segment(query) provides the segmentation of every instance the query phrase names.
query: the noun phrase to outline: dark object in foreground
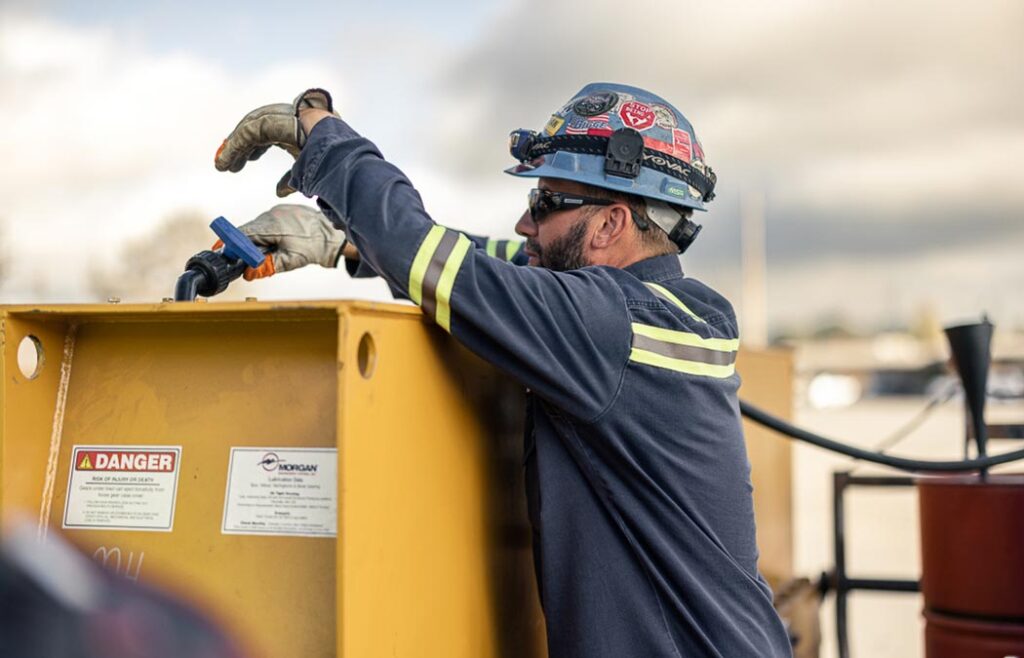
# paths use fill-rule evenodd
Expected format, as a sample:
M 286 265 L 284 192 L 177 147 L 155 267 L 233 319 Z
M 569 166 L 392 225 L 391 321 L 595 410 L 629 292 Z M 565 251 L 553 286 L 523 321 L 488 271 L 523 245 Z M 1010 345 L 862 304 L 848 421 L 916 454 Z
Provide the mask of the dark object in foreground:
M 240 658 L 243 654 L 214 626 L 186 607 L 165 595 L 106 572 L 54 535 L 39 543 L 32 528 L 20 526 L 8 534 L 0 552 L 0 645 L 3 655 L 20 658 L 211 658 Z

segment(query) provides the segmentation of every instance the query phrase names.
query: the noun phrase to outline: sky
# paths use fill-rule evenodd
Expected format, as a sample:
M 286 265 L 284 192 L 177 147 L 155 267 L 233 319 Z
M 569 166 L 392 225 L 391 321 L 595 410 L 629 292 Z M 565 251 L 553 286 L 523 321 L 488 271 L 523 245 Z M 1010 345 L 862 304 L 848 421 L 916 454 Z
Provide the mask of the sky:
M 693 124 L 719 177 L 718 197 L 699 218 L 705 229 L 684 260 L 684 269 L 732 298 L 743 318 L 740 217 L 746 205 L 763 198 L 767 247 L 767 305 L 770 324 L 777 332 L 839 320 L 863 328 L 906 325 L 926 306 L 945 322 L 988 311 L 997 324 L 1024 326 L 1019 290 L 1024 282 L 1024 5 L 1017 0 L 862 2 L 821 0 L 629 2 L 543 2 L 536 0 L 401 2 L 306 2 L 299 10 L 260 0 L 242 6 L 210 2 L 0 2 L 0 189 L 0 302 L 97 302 L 97 273 L 129 278 L 148 261 L 125 250 L 197 251 L 208 246 L 162 238 L 169 216 L 226 217 L 240 224 L 278 202 L 273 187 L 291 158 L 274 152 L 235 175 L 213 170 L 212 153 L 241 116 L 258 105 L 289 100 L 310 85 L 331 89 L 342 115 L 409 176 L 436 222 L 477 233 L 509 238 L 531 183 L 506 177 L 508 131 L 539 127 L 586 82 L 606 80 L 647 88 L 675 104 Z M 343 272 L 310 268 L 262 282 L 234 285 L 231 293 L 262 298 L 389 297 L 382 282 L 349 280 Z M 127 296 L 156 301 L 174 286 L 168 279 L 166 292 L 125 288 Z

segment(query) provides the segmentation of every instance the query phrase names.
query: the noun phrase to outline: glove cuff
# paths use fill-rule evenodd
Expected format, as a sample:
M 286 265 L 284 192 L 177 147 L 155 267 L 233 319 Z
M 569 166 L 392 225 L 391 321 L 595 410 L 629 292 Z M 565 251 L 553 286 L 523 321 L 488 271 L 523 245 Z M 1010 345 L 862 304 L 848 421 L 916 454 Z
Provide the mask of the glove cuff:
M 310 88 L 303 92 L 296 98 L 294 102 L 296 117 L 302 109 L 321 109 L 334 114 L 332 95 L 327 91 L 320 88 Z
M 304 147 L 308 136 L 306 134 L 299 119 L 300 112 L 305 109 L 320 109 L 336 115 L 333 108 L 333 100 L 329 92 L 323 89 L 317 88 L 310 88 L 300 94 L 293 102 L 295 122 L 296 138 L 296 142 L 300 150 Z M 278 196 L 284 196 L 281 193 L 280 186 Z

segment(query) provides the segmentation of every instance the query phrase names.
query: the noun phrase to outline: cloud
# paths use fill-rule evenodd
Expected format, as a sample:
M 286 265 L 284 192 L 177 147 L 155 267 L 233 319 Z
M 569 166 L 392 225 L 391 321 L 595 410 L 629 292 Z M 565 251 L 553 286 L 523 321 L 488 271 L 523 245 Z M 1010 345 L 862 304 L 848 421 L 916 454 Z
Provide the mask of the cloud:
M 108 29 L 74 28 L 43 17 L 6 13 L 0 21 L 0 152 L 5 164 L 3 214 L 14 250 L 8 292 L 45 298 L 80 299 L 88 297 L 81 272 L 97 262 L 113 258 L 118 244 L 146 233 L 175 211 L 192 210 L 212 219 L 222 213 L 239 224 L 276 202 L 273 185 L 292 160 L 282 153 L 271 153 L 236 176 L 215 172 L 211 161 L 216 147 L 245 112 L 261 104 L 293 98 L 298 80 L 318 80 L 343 94 L 345 85 L 332 70 L 315 61 L 295 60 L 247 73 L 230 72 L 212 62 L 186 53 L 153 54 Z
M 909 207 L 1024 207 L 1024 191 L 1015 172 L 1024 160 L 1024 5 L 1015 1 L 985 1 L 966 6 L 950 2 L 856 3 L 785 2 L 759 4 L 637 1 L 628 4 L 599 0 L 585 6 L 527 0 L 518 3 L 443 76 L 449 121 L 444 143 L 472 145 L 469 171 L 492 169 L 508 161 L 499 137 L 515 127 L 539 125 L 586 81 L 609 79 L 649 88 L 672 100 L 693 120 L 726 194 L 745 184 L 769 186 L 776 202 L 816 211 L 852 205 L 865 209 L 901 211 Z M 478 142 L 455 137 L 465 134 L 482 135 Z
M 1017 174 L 1024 162 L 1024 6 L 1015 0 L 982 0 L 969 6 L 913 0 L 893 5 L 782 0 L 771 3 L 720 1 L 555 3 L 517 0 L 467 22 L 467 35 L 442 43 L 413 18 L 396 13 L 386 29 L 366 15 L 318 29 L 314 40 L 336 44 L 306 59 L 266 57 L 277 64 L 227 68 L 208 51 L 155 50 L 143 35 L 120 28 L 74 26 L 36 15 L 0 11 L 0 155 L 7 164 L 3 181 L 9 263 L 5 299 L 88 299 L 88 292 L 75 273 L 116 257 L 120 245 L 153 231 L 166 216 L 187 211 L 243 222 L 276 202 L 272 187 L 291 159 L 273 151 L 239 175 L 220 174 L 211 167 L 212 152 L 242 113 L 262 103 L 289 99 L 310 79 L 331 89 L 346 117 L 409 174 L 437 222 L 508 238 L 529 184 L 499 174 L 510 163 L 504 141 L 510 128 L 538 127 L 584 83 L 605 79 L 650 88 L 676 103 L 694 123 L 722 184 L 698 244 L 686 259 L 687 269 L 731 293 L 738 293 L 740 195 L 750 191 L 766 193 L 770 289 L 817 291 L 805 278 L 841 283 L 856 272 L 866 314 L 894 287 L 918 296 L 921 286 L 963 288 L 958 280 L 991 290 L 997 305 L 1013 306 L 1007 282 L 1017 275 L 990 266 L 1019 243 L 1024 191 Z M 387 296 L 379 283 L 352 282 L 339 272 L 309 271 L 258 283 L 251 288 L 259 297 Z M 792 310 L 810 315 L 833 304 L 836 294 L 824 295 Z M 972 275 L 960 278 L 939 263 L 954 261 Z M 885 269 L 896 262 L 902 279 L 890 281 Z
M 951 2 L 849 3 L 788 0 L 770 3 L 637 0 L 629 3 L 596 0 L 585 5 L 519 0 L 450 67 L 437 75 L 443 99 L 437 143 L 446 146 L 449 175 L 475 181 L 509 163 L 504 137 L 511 128 L 540 128 L 550 114 L 588 81 L 609 80 L 647 88 L 673 101 L 693 122 L 719 178 L 719 197 L 701 219 L 706 229 L 687 261 L 689 272 L 712 275 L 713 282 L 738 297 L 740 197 L 750 191 L 767 194 L 768 249 L 773 290 L 791 291 L 800 304 L 783 303 L 784 292 L 773 297 L 773 319 L 780 322 L 791 311 L 805 318 L 856 298 L 861 312 L 873 318 L 912 311 L 912 300 L 955 289 L 953 306 L 970 305 L 973 291 L 984 290 L 989 305 L 1013 312 L 1012 282 L 1021 280 L 1020 268 L 993 267 L 995 262 L 1020 251 L 1024 197 L 1019 171 L 1024 163 L 1024 5 L 1014 0 L 985 0 L 967 5 Z M 893 305 L 883 300 L 904 294 L 907 304 Z

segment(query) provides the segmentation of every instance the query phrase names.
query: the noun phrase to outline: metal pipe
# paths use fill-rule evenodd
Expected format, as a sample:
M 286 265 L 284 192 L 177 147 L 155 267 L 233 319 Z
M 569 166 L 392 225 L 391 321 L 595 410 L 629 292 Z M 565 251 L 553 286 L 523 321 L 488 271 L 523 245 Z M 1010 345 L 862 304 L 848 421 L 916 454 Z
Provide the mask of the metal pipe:
M 916 580 L 902 579 L 873 579 L 858 578 L 846 580 L 848 590 L 863 590 L 893 592 L 920 592 L 920 582 Z
M 848 583 L 846 579 L 844 497 L 844 492 L 850 476 L 847 472 L 834 472 L 833 477 L 833 529 L 835 572 L 836 618 L 837 639 L 839 658 L 849 658 L 849 649 L 847 625 L 847 607 Z

